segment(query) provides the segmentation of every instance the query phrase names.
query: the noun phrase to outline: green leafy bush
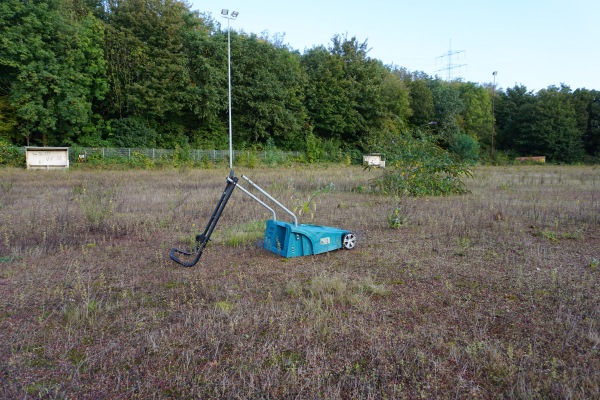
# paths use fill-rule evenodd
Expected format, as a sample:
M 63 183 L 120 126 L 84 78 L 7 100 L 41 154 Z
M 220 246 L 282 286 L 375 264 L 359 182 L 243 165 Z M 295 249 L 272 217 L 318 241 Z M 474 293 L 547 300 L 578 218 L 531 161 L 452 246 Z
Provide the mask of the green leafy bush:
M 137 151 L 134 151 L 129 161 L 129 165 L 133 167 L 148 169 L 153 168 L 155 165 L 152 159 L 148 156 L 144 154 Z
M 458 161 L 452 154 L 436 145 L 431 137 L 415 137 L 411 133 L 391 134 L 384 135 L 374 148 L 377 152 L 385 154 L 387 167 L 381 175 L 372 182 L 375 191 L 385 194 L 402 196 L 403 195 L 418 196 L 459 194 L 468 192 L 461 177 L 472 177 L 471 172 L 465 162 Z
M 408 217 L 404 211 L 400 207 L 396 207 L 388 216 L 388 227 L 392 229 L 400 229 L 406 225 L 408 221 Z
M 24 155 L 20 153 L 17 147 L 12 145 L 8 142 L 0 139 L 0 165 L 22 166 L 25 165 L 25 159 Z
M 173 155 L 172 161 L 174 166 L 177 167 L 187 166 L 191 166 L 192 162 L 191 155 L 190 150 L 191 152 L 190 146 L 186 144 L 182 146 L 176 143 L 175 147 L 175 151 Z
M 306 157 L 306 161 L 309 163 L 313 163 L 321 160 L 324 154 L 323 141 L 322 139 L 316 136 L 313 132 L 309 132 L 306 137 L 306 141 L 305 143 L 306 149 L 305 153 Z
M 244 151 L 234 160 L 236 164 L 252 169 L 256 168 L 259 164 L 259 160 L 256 151 Z
M 472 137 L 464 133 L 460 133 L 453 136 L 450 141 L 450 151 L 459 157 L 460 160 L 470 164 L 475 164 L 479 159 L 479 153 L 480 147 L 478 141 Z
M 265 148 L 266 154 L 265 162 L 269 165 L 275 165 L 280 161 L 278 156 L 277 155 L 277 149 L 275 145 L 274 140 L 271 136 L 267 140 Z

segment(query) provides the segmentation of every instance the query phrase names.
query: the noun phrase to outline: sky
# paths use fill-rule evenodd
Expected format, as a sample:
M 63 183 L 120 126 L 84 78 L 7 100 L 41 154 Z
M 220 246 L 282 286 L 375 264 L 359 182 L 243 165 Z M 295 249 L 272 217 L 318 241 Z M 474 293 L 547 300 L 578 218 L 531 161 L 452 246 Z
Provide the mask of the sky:
M 361 43 L 366 41 L 370 50 L 367 56 L 380 60 L 387 65 L 394 65 L 445 79 L 459 79 L 482 84 L 495 83 L 499 90 L 521 85 L 534 92 L 552 85 L 567 84 L 572 90 L 583 88 L 600 90 L 600 0 L 409 0 L 319 0 L 286 1 L 282 0 L 188 0 L 191 9 L 210 14 L 226 29 L 228 21 L 220 16 L 222 8 L 240 12 L 237 19 L 230 22 L 232 30 L 258 34 L 284 35 L 283 42 L 301 53 L 316 46 L 330 47 L 332 37 L 337 34 L 355 38 Z

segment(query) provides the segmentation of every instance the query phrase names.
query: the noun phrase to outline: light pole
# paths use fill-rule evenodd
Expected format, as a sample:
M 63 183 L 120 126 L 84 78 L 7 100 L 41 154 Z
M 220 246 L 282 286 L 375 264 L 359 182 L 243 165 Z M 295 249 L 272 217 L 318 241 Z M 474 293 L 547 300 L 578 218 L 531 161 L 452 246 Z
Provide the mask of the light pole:
M 492 125 L 491 146 L 491 159 L 494 160 L 494 146 L 495 124 L 495 112 L 494 108 L 495 94 L 495 81 L 497 73 L 497 71 L 493 71 L 493 85 L 492 90 L 493 88 L 492 101 Z
M 222 9 L 221 13 L 223 18 L 226 18 L 228 22 L 228 96 L 229 118 L 229 152 L 230 170 L 232 170 L 233 159 L 232 136 L 232 113 L 231 90 L 231 64 L 230 37 L 230 20 L 235 20 L 240 13 L 236 11 L 232 11 L 230 15 L 228 9 Z

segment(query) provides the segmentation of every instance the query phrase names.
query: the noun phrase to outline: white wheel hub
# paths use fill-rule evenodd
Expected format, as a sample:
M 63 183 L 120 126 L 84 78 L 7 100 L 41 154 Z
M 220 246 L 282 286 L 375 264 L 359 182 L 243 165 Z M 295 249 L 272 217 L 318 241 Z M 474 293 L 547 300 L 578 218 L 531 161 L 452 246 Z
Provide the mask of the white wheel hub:
M 356 245 L 356 236 L 352 233 L 347 233 L 343 238 L 343 248 L 348 250 L 353 249 Z

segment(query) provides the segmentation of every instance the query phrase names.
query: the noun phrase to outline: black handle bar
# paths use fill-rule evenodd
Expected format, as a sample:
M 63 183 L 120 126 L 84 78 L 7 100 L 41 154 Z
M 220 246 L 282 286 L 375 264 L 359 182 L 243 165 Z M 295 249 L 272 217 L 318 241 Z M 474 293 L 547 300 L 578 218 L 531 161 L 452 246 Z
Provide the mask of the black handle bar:
M 230 197 L 238 182 L 238 178 L 234 176 L 233 169 L 227 178 L 227 184 L 211 217 L 203 233 L 196 236 L 197 245 L 194 250 L 190 252 L 176 248 L 172 248 L 170 252 L 170 258 L 175 262 L 185 267 L 192 267 L 197 264 L 207 243 L 210 241 L 210 237 Z M 184 261 L 179 258 L 179 255 L 190 256 L 194 255 L 194 258 L 190 261 Z

